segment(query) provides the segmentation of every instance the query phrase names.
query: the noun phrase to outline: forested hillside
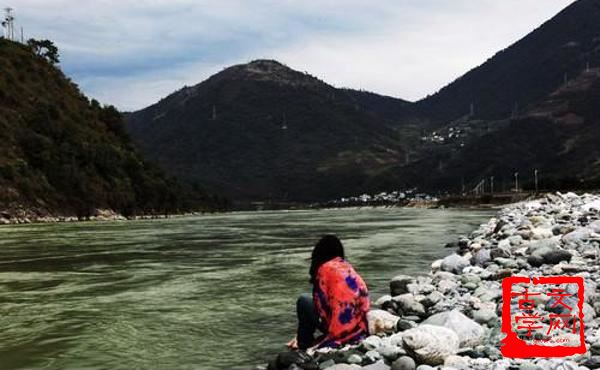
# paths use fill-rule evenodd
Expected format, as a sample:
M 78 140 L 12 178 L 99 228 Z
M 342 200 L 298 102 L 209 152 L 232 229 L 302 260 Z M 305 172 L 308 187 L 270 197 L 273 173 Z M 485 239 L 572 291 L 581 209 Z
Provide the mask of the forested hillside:
M 184 180 L 201 182 L 213 191 L 221 192 L 234 199 L 253 200 L 303 201 L 322 200 L 362 191 L 365 181 L 383 168 L 404 159 L 405 138 L 393 128 L 392 114 L 409 104 L 400 100 L 371 94 L 335 88 L 311 76 L 291 69 L 273 60 L 258 60 L 250 63 L 230 67 L 195 86 L 184 88 L 151 106 L 128 116 L 128 126 L 132 136 L 146 155 L 160 163 L 164 169 Z
M 435 123 L 446 123 L 469 114 L 473 104 L 473 113 L 477 119 L 507 119 L 515 112 L 523 112 L 529 104 L 534 103 L 559 87 L 567 80 L 575 78 L 590 64 L 594 63 L 594 55 L 600 48 L 600 0 L 578 0 L 535 30 L 514 44 L 501 51 L 480 66 L 470 71 L 438 92 L 417 103 L 418 110 L 426 115 Z
M 99 209 L 109 209 L 127 215 L 146 213 L 167 213 L 196 209 L 213 209 L 222 205 L 221 200 L 209 196 L 188 186 L 184 187 L 176 180 L 165 176 L 161 170 L 142 159 L 129 140 L 120 113 L 112 106 L 102 106 L 95 100 L 90 101 L 56 66 L 58 55 L 44 44 L 23 45 L 0 38 L 0 211 L 5 219 L 18 215 L 36 218 L 49 215 L 86 216 L 92 215 Z

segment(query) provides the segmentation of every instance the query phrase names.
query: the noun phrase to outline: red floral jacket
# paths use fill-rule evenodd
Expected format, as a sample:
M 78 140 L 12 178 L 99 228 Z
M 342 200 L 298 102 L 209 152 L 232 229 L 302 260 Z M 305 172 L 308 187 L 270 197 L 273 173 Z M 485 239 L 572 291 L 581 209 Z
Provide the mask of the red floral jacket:
M 325 338 L 319 342 L 319 347 L 336 347 L 362 339 L 368 335 L 367 313 L 370 307 L 367 287 L 364 281 L 355 271 L 350 263 L 338 257 L 323 264 L 318 269 L 313 288 L 313 297 L 316 309 L 326 333 Z

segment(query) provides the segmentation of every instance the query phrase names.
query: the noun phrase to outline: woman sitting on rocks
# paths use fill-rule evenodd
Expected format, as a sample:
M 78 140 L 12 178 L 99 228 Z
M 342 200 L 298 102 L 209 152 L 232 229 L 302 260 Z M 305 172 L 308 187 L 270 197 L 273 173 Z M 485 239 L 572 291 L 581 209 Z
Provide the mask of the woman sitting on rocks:
M 310 348 L 331 347 L 337 347 L 345 344 L 358 342 L 368 335 L 367 313 L 370 305 L 367 287 L 364 281 L 356 272 L 350 263 L 345 260 L 344 248 L 340 240 L 335 235 L 326 235 L 319 240 L 312 252 L 309 274 L 313 289 L 312 295 L 304 294 L 299 297 L 297 303 L 298 329 L 296 338 L 288 343 L 288 348 L 305 350 Z M 316 339 L 314 335 L 317 329 L 324 334 Z

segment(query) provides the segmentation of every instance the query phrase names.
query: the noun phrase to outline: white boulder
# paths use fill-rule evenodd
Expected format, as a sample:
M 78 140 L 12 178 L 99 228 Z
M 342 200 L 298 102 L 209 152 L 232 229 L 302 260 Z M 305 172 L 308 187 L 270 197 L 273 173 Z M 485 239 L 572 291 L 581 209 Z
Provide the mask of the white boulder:
M 443 364 L 446 358 L 457 353 L 459 346 L 459 339 L 457 334 L 452 330 L 440 326 L 428 325 L 419 325 L 421 326 L 405 331 L 402 336 L 403 345 L 407 352 L 420 363 L 434 366 Z
M 456 333 L 459 339 L 459 343 L 460 347 L 474 347 L 482 343 L 484 332 L 483 327 L 457 310 L 453 310 L 451 311 L 442 312 L 429 317 L 429 318 L 422 323 L 424 324 L 444 327 L 450 329 Z

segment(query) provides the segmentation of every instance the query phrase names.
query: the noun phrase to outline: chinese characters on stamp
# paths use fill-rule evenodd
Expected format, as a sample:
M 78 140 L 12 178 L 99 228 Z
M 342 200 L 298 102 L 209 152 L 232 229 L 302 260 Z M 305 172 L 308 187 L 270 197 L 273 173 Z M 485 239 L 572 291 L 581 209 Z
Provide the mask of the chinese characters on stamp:
M 501 352 L 506 357 L 520 358 L 543 357 L 564 357 L 585 352 L 583 317 L 584 286 L 582 277 L 570 276 L 554 276 L 537 278 L 521 277 L 509 277 L 504 279 L 502 283 L 503 295 L 502 320 L 502 330 L 506 337 L 502 342 Z M 538 309 L 540 303 L 545 304 L 545 309 Z

